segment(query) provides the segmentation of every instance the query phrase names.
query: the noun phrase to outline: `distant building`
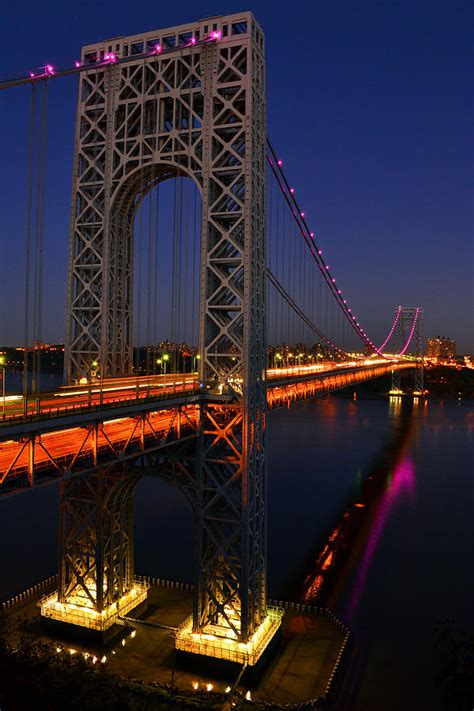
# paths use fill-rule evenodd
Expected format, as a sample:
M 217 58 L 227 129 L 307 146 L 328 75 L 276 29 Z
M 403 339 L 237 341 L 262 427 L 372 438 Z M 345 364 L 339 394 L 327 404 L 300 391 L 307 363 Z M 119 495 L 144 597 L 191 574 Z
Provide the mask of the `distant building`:
M 427 340 L 427 357 L 432 358 L 450 358 L 455 356 L 456 349 L 454 339 L 441 336 L 437 336 Z

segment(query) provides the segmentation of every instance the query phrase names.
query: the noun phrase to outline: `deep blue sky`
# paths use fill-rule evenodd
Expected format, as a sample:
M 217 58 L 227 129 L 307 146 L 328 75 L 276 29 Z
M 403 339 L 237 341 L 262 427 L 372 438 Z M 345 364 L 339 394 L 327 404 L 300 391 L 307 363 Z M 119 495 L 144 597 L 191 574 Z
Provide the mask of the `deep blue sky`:
M 169 26 L 197 18 L 252 8 L 266 33 L 268 132 L 285 162 L 285 166 L 336 275 L 373 339 L 382 339 L 397 303 L 425 307 L 426 335 L 453 335 L 460 351 L 473 351 L 473 216 L 472 209 L 473 165 L 472 56 L 473 28 L 472 1 L 409 0 L 254 2 L 159 3 L 146 0 L 134 4 L 123 0 L 67 3 L 51 0 L 47 3 L 6 3 L 2 9 L 0 74 L 7 75 L 47 63 L 68 64 L 78 57 L 81 45 L 103 38 Z M 0 93 L 0 344 L 21 342 L 21 293 L 23 273 L 26 138 L 29 92 L 24 88 Z M 45 339 L 62 339 L 69 211 L 75 88 L 73 80 L 57 80 L 51 90 L 47 210 Z

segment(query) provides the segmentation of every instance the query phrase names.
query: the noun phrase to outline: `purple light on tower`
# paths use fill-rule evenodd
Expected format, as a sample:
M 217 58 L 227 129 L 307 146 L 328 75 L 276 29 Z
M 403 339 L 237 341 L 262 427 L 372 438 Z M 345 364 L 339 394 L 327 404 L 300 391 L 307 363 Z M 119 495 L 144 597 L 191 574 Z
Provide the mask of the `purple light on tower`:
M 278 160 L 277 163 L 280 168 L 283 164 L 283 161 L 282 160 Z
M 156 44 L 154 48 L 154 52 L 156 53 L 160 53 L 162 50 L 161 46 L 159 45 L 161 44 Z

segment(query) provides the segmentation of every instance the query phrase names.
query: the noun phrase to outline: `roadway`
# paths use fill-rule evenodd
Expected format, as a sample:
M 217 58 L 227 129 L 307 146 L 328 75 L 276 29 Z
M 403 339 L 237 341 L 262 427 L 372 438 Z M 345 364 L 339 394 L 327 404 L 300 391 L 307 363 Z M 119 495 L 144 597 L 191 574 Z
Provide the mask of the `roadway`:
M 196 373 L 130 378 L 111 378 L 99 383 L 61 388 L 55 392 L 43 393 L 34 411 L 25 418 L 21 402 L 9 401 L 8 419 L 0 420 L 0 477 L 0 496 L 26 489 L 39 483 L 58 479 L 68 472 L 77 472 L 96 467 L 99 462 L 120 461 L 141 451 L 159 448 L 196 434 L 197 408 L 205 391 L 199 388 Z M 398 363 L 381 359 L 336 364 L 329 362 L 312 365 L 283 367 L 269 370 L 267 396 L 269 408 L 290 405 L 291 401 L 312 397 L 354 385 L 360 382 L 389 373 L 393 367 L 402 368 L 414 367 L 412 363 L 404 361 Z M 233 404 L 228 395 L 209 393 L 211 401 Z
M 58 414 L 63 411 L 77 410 L 150 397 L 158 397 L 171 393 L 184 392 L 198 388 L 197 373 L 186 373 L 149 376 L 113 378 L 109 378 L 85 385 L 65 386 L 55 391 L 40 393 L 36 398 L 29 395 L 26 409 L 22 395 L 11 395 L 6 398 L 3 420 L 10 420 L 30 416 Z
M 22 394 L 11 395 L 6 398 L 3 416 L 0 420 L 0 424 L 11 424 L 12 421 L 26 417 L 57 416 L 61 413 L 77 412 L 83 409 L 95 408 L 148 398 L 162 398 L 170 394 L 183 393 L 199 389 L 198 375 L 194 373 L 175 373 L 147 376 L 129 376 L 118 378 L 108 378 L 90 384 L 60 387 L 57 391 L 40 393 L 36 398 L 30 396 L 25 406 Z M 313 365 L 289 366 L 267 369 L 267 381 L 298 380 L 305 379 L 309 376 L 356 368 L 371 368 L 380 363 L 388 364 L 386 359 L 371 359 L 339 363 L 324 361 Z

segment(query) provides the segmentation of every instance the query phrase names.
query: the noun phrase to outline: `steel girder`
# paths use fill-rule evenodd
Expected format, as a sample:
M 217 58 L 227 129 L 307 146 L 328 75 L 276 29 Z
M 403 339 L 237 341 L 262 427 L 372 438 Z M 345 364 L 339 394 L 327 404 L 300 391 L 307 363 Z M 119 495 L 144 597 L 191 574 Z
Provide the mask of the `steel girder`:
M 200 296 L 200 379 L 212 389 L 233 393 L 235 404 L 230 410 L 219 405 L 204 407 L 197 468 L 196 596 L 193 628 L 200 633 L 219 616 L 245 643 L 266 615 L 265 469 L 264 444 L 266 402 L 265 385 L 265 145 L 266 131 L 263 33 L 250 12 L 134 36 L 116 39 L 83 48 L 82 63 L 111 51 L 122 57 L 141 50 L 136 62 L 95 66 L 81 75 L 78 100 L 68 286 L 66 361 L 67 380 L 88 374 L 92 361 L 99 358 L 105 375 L 128 374 L 132 367 L 133 218 L 143 196 L 159 181 L 186 174 L 195 180 L 202 194 L 202 226 Z M 177 48 L 160 57 L 152 48 L 157 45 Z M 239 621 L 231 622 L 228 609 Z
M 140 453 L 154 453 L 187 441 L 195 441 L 199 428 L 199 405 L 192 404 L 159 411 L 145 411 L 136 415 L 103 422 L 97 422 L 56 432 L 52 431 L 43 434 L 33 431 L 17 440 L 0 443 L 0 496 L 5 496 L 27 490 L 34 486 L 61 480 L 66 477 L 73 477 L 96 473 L 97 469 L 135 460 Z

